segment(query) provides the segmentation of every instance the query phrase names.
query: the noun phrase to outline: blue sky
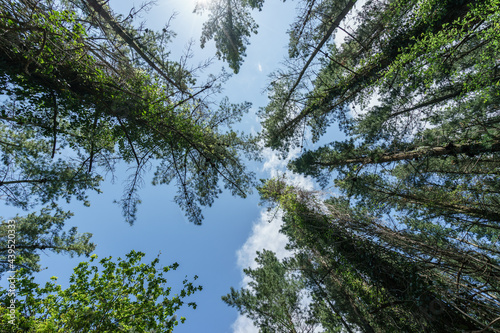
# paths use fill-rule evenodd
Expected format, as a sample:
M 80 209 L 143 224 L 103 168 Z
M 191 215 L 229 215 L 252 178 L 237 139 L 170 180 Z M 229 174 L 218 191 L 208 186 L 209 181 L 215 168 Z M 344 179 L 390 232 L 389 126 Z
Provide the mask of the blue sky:
M 145 179 L 145 184 L 140 192 L 142 201 L 135 224 L 131 226 L 124 222 L 119 205 L 112 201 L 121 198 L 128 167 L 121 164 L 117 170 L 115 183 L 109 177 L 102 185 L 102 194 L 89 193 L 91 206 L 87 208 L 77 201 L 63 207 L 74 212 L 75 216 L 67 222 L 67 227 L 77 226 L 80 232 L 93 232 L 93 242 L 97 244 L 96 254 L 101 258 L 107 256 L 122 257 L 132 249 L 146 253 L 146 261 L 150 261 L 161 252 L 160 262 L 165 266 L 177 261 L 181 265 L 176 272 L 169 272 L 167 278 L 174 293 L 185 276 L 192 278 L 196 274 L 204 290 L 194 295 L 190 301 L 197 301 L 197 310 L 183 309 L 177 314 L 187 317 L 187 322 L 176 327 L 175 332 L 256 332 L 247 321 L 239 317 L 237 312 L 221 302 L 221 296 L 227 294 L 231 286 L 242 287 L 242 268 L 251 265 L 256 250 L 266 248 L 282 253 L 285 241 L 284 236 L 278 234 L 279 227 L 278 220 L 268 223 L 256 193 L 245 199 L 231 197 L 230 193 L 223 193 L 213 206 L 204 210 L 205 221 L 201 227 L 188 222 L 181 211 L 172 201 L 176 191 L 173 186 L 151 186 L 151 173 Z M 268 101 L 262 91 L 268 82 L 268 75 L 277 68 L 285 55 L 288 38 L 286 32 L 295 15 L 293 2 L 267 1 L 262 12 L 255 11 L 254 16 L 259 26 L 259 34 L 252 36 L 245 61 L 238 75 L 234 75 L 226 84 L 224 94 L 234 103 L 249 101 L 253 103 L 252 113 L 245 117 L 239 127 L 247 132 L 258 131 L 260 127 L 255 112 Z M 143 18 L 150 29 L 161 29 L 173 12 L 178 13 L 171 26 L 178 35 L 171 46 L 173 60 L 178 60 L 187 42 L 193 38 L 195 43 L 193 63 L 212 57 L 215 53 L 213 42 L 201 51 L 199 44 L 202 23 L 205 17 L 192 13 L 196 1 L 171 1 L 162 0 Z M 75 258 L 48 253 L 42 256 L 42 266 L 48 268 L 37 275 L 37 281 L 43 282 L 52 276 L 58 276 L 60 284 L 65 285 L 74 267 L 85 257 Z M 250 166 L 257 174 L 257 178 L 267 178 L 284 164 L 276 159 L 273 153 L 265 151 L 265 160 L 261 163 L 252 162 Z M 126 14 L 134 2 L 121 0 L 110 0 L 112 10 Z M 27 213 L 10 207 L 2 207 L 1 217 L 9 218 Z M 225 64 L 217 60 L 206 72 L 217 73 Z M 135 2 L 138 7 L 142 2 Z

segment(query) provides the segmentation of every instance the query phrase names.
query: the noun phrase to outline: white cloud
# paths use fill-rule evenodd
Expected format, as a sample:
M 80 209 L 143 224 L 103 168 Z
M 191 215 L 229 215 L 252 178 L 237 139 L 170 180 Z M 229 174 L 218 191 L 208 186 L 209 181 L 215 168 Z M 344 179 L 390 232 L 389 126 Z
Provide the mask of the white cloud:
M 277 173 L 282 170 L 286 167 L 287 160 L 284 160 L 280 159 L 278 155 L 273 151 L 269 148 L 264 148 L 262 152 L 265 162 L 263 166 L 262 171 L 267 171 L 269 172 L 271 177 L 275 177 Z
M 287 240 L 286 236 L 279 232 L 282 224 L 282 212 L 276 209 L 269 211 L 263 208 L 259 219 L 254 223 L 251 234 L 242 247 L 237 252 L 237 264 L 242 269 L 249 267 L 254 268 L 258 267 L 255 261 L 256 252 L 265 249 L 275 252 L 279 259 L 286 257 L 290 253 L 285 247 Z M 259 329 L 255 327 L 250 319 L 240 314 L 237 318 L 232 327 L 234 333 L 258 333 Z M 241 283 L 241 287 L 247 287 L 250 280 L 247 276 L 243 276 Z
M 259 62 L 258 64 L 258 68 L 259 72 L 262 72 L 262 66 Z
M 261 171 L 268 171 L 271 177 L 276 177 L 284 175 L 287 183 L 300 187 L 307 190 L 313 190 L 314 186 L 313 181 L 311 177 L 306 177 L 302 175 L 293 173 L 287 170 L 286 169 L 287 164 L 293 159 L 299 156 L 300 152 L 300 148 L 296 148 L 290 151 L 290 152 L 286 159 L 280 159 L 279 155 L 275 152 L 268 148 L 264 148 L 262 153 L 264 157 L 265 162 Z
M 259 332 L 258 328 L 255 327 L 250 319 L 242 315 L 239 315 L 235 322 L 234 322 L 232 326 L 233 330 L 234 333 L 257 333 Z
M 286 236 L 280 233 L 282 222 L 282 211 L 277 209 L 267 210 L 267 208 L 263 208 L 260 214 L 260 218 L 254 223 L 251 234 L 244 244 L 237 252 L 237 263 L 240 268 L 256 267 L 255 259 L 257 251 L 261 251 L 265 249 L 275 252 L 278 258 L 282 259 L 291 253 L 284 248 L 287 242 Z M 300 187 L 307 190 L 313 190 L 314 186 L 312 179 L 286 170 L 286 166 L 290 160 L 298 156 L 301 151 L 298 149 L 292 150 L 286 159 L 280 159 L 277 153 L 268 148 L 263 148 L 263 154 L 265 161 L 262 171 L 267 171 L 271 177 L 284 176 L 287 183 Z
M 297 157 L 300 153 L 300 149 L 296 148 L 291 150 L 287 158 L 283 160 L 279 156 L 276 152 L 269 148 L 265 147 L 262 152 L 265 162 L 263 166 L 262 171 L 268 171 L 271 177 L 275 177 L 280 171 L 282 174 L 285 169 L 286 171 L 286 166 L 290 160 Z
M 242 269 L 249 267 L 254 268 L 258 267 L 255 261 L 257 251 L 268 250 L 272 251 L 276 253 L 277 258 L 281 259 L 290 256 L 291 252 L 285 249 L 287 242 L 287 237 L 279 232 L 282 225 L 282 211 L 275 209 L 269 211 L 264 207 L 258 220 L 254 222 L 251 234 L 244 244 L 237 252 L 237 265 Z M 300 154 L 300 149 L 293 150 L 285 160 L 280 159 L 277 153 L 268 148 L 263 148 L 263 154 L 265 162 L 262 171 L 268 172 L 271 177 L 284 176 L 287 182 L 311 191 L 314 187 L 313 182 L 310 177 L 306 177 L 286 171 L 286 166 L 289 161 Z M 252 321 L 244 316 L 239 315 L 237 319 L 232 326 L 234 333 L 257 333 L 258 329 L 253 325 Z M 241 282 L 241 287 L 246 287 L 250 281 L 245 275 Z
M 251 267 L 256 268 L 255 258 L 256 256 L 256 252 L 265 249 L 275 252 L 278 258 L 282 259 L 289 253 L 285 248 L 287 241 L 287 237 L 279 232 L 282 224 L 282 214 L 281 210 L 272 209 L 272 210 L 263 209 L 259 219 L 253 226 L 251 235 L 244 244 L 237 252 L 237 262 L 239 267 L 244 268 Z

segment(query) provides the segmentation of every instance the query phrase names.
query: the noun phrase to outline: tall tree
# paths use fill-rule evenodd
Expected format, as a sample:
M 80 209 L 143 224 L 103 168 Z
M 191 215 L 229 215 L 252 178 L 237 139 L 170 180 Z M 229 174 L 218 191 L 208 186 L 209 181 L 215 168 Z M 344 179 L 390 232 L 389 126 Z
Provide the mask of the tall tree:
M 285 104 L 297 84 L 290 85 L 290 79 L 298 70 L 293 68 L 276 77 L 278 84 L 270 88 L 271 102 L 262 112 L 266 141 L 269 146 L 286 150 L 292 145 L 300 145 L 304 126 L 310 126 L 314 140 L 318 140 L 332 122 L 338 122 L 348 135 L 358 136 L 369 144 L 375 144 L 382 140 L 396 149 L 428 124 L 439 127 L 442 123 L 455 124 L 474 122 L 484 122 L 494 115 L 497 96 L 494 87 L 498 81 L 496 60 L 498 37 L 495 27 L 497 23 L 497 5 L 495 1 L 426 2 L 418 4 L 414 1 L 368 1 L 359 17 L 359 24 L 355 31 L 348 31 L 345 44 L 326 43 L 322 51 L 319 66 L 308 78 L 313 84 L 304 84 L 288 109 Z M 355 119 L 349 115 L 350 105 L 363 109 L 363 115 Z M 379 106 L 367 107 L 370 100 L 377 97 L 381 101 Z
M 233 104 L 224 99 L 215 108 L 210 96 L 219 91 L 221 83 L 228 75 L 209 76 L 205 82 L 197 82 L 195 74 L 184 61 L 179 62 L 169 61 L 166 45 L 173 36 L 167 25 L 161 32 L 155 32 L 143 26 L 133 27 L 134 12 L 125 18 L 114 15 L 106 4 L 100 1 L 89 1 L 1 2 L 0 68 L 2 75 L 1 91 L 10 96 L 10 102 L 4 104 L 0 119 L 4 125 L 17 130 L 34 132 L 38 139 L 46 142 L 48 158 L 54 159 L 60 149 L 70 149 L 75 156 L 76 175 L 90 180 L 113 168 L 113 162 L 119 159 L 134 166 L 135 171 L 130 177 L 127 188 L 121 201 L 126 219 L 133 223 L 139 198 L 137 194 L 145 169 L 154 162 L 158 166 L 155 176 L 154 184 L 175 182 L 178 190 L 175 200 L 186 213 L 190 221 L 199 224 L 203 218 L 200 206 L 210 206 L 218 195 L 221 183 L 235 195 L 246 196 L 253 185 L 252 174 L 245 169 L 240 155 L 254 156 L 258 146 L 250 138 L 230 128 L 250 107 L 249 103 Z M 34 179 L 30 178 L 31 184 L 46 179 L 41 176 Z M 20 178 L 1 182 L 1 188 Z
M 202 49 L 208 41 L 214 40 L 216 44 L 216 54 L 218 58 L 227 61 L 234 73 L 238 73 L 245 54 L 246 47 L 252 34 L 256 34 L 258 26 L 255 22 L 250 14 L 250 9 L 257 9 L 261 10 L 264 0 L 217 0 L 215 1 L 210 1 L 208 7 L 197 3 L 194 12 L 201 14 L 208 9 L 209 13 L 208 20 L 204 23 L 200 41 Z
M 344 198 L 333 198 L 323 201 L 313 193 L 289 186 L 280 180 L 270 180 L 260 189 L 263 199 L 278 203 L 285 213 L 283 232 L 289 236 L 289 246 L 295 250 L 297 261 L 303 268 L 303 277 L 307 279 L 316 296 L 324 300 L 336 300 L 330 308 L 332 312 L 345 316 L 348 323 L 354 324 L 364 331 L 389 331 L 400 329 L 410 332 L 453 332 L 463 329 L 493 329 L 497 326 L 500 273 L 498 247 L 490 243 L 488 247 L 474 243 L 474 238 L 460 235 L 453 228 L 427 223 L 427 228 L 404 229 L 402 225 L 391 225 L 390 220 L 384 221 L 369 213 L 374 211 L 368 207 L 352 206 Z M 475 230 L 467 230 L 469 234 L 481 233 Z M 411 215 L 406 219 L 419 223 Z

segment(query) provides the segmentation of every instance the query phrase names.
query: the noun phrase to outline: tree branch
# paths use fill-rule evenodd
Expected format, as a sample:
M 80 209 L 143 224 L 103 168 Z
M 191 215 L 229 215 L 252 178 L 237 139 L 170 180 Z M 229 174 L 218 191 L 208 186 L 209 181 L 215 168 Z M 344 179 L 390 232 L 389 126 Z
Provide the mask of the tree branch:
M 356 2 L 356 0 L 350 0 L 348 4 L 347 4 L 342 11 L 336 18 L 318 45 L 310 56 L 306 63 L 303 67 L 297 79 L 287 95 L 283 104 L 283 109 L 289 101 L 295 89 L 296 89 L 300 82 L 307 69 L 320 50 L 330 37 L 334 31 L 339 25 L 341 21 L 345 18 Z

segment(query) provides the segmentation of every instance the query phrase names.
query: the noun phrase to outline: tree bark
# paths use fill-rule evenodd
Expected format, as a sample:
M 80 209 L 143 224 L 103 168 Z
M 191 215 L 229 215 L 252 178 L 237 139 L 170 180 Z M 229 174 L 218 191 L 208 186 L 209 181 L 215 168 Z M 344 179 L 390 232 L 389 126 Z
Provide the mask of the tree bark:
M 405 152 L 388 153 L 375 157 L 360 157 L 349 159 L 335 159 L 331 161 L 317 161 L 311 163 L 313 164 L 323 166 L 333 167 L 354 164 L 376 164 L 392 162 L 403 160 L 413 160 L 422 157 L 435 157 L 459 154 L 471 154 L 476 155 L 482 153 L 491 153 L 500 151 L 500 140 L 494 140 L 490 147 L 483 143 L 478 143 L 455 145 L 451 143 L 446 146 L 427 147 L 418 147 L 413 150 Z

